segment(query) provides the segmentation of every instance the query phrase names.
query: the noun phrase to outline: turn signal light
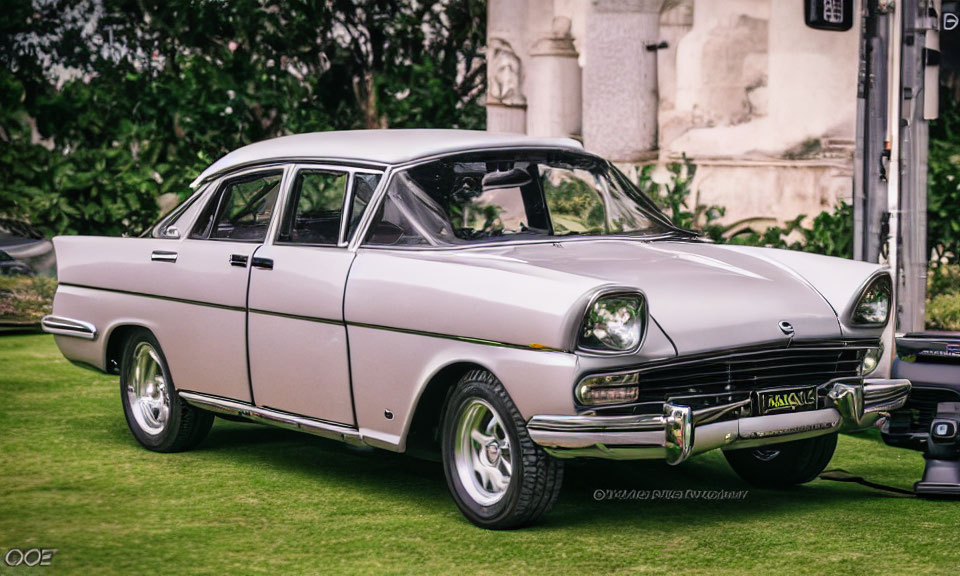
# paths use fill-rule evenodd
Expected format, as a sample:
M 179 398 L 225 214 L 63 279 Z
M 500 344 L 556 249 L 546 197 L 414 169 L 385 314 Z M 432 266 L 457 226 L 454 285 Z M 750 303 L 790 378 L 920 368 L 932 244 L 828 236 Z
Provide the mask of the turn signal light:
M 584 405 L 618 404 L 636 401 L 639 395 L 638 373 L 591 377 L 584 379 L 577 388 L 576 392 L 577 400 Z

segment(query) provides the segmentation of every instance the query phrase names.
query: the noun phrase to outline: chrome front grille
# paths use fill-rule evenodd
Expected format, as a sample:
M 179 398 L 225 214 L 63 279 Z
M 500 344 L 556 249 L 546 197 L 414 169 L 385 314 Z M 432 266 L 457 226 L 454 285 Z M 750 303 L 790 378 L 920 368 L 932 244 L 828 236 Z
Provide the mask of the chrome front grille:
M 679 402 L 698 408 L 746 399 L 753 391 L 771 388 L 822 384 L 834 378 L 858 376 L 859 367 L 867 350 L 878 345 L 877 341 L 850 341 L 797 343 L 787 348 L 765 348 L 732 350 L 724 353 L 674 359 L 658 364 L 639 367 L 639 398 L 635 404 L 596 410 L 605 413 L 638 413 L 667 401 Z

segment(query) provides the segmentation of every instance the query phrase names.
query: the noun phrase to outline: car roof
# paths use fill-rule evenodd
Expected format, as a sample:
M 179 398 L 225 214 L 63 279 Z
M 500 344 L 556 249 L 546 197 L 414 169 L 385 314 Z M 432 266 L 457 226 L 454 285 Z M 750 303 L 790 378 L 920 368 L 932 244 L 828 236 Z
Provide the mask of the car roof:
M 583 147 L 578 141 L 568 138 L 540 138 L 521 135 L 469 130 L 435 129 L 390 129 L 386 130 L 361 130 L 308 133 L 281 137 L 252 144 L 229 153 L 207 168 L 190 186 L 195 187 L 208 179 L 239 167 L 274 161 L 299 160 L 318 160 L 345 161 L 381 165 L 399 164 L 431 156 L 472 150 L 533 147 L 561 148 L 580 151 Z

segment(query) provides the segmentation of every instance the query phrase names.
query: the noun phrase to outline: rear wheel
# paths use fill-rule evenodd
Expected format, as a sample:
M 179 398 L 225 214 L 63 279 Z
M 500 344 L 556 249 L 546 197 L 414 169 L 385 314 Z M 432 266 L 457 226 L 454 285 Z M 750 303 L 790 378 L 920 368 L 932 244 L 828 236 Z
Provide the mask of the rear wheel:
M 529 437 L 522 417 L 500 382 L 490 372 L 476 370 L 464 375 L 454 390 L 445 409 L 442 427 L 442 453 L 447 483 L 456 504 L 470 521 L 483 528 L 500 529 L 513 528 L 533 523 L 549 510 L 558 497 L 562 481 L 562 463 L 549 455 Z
M 146 330 L 139 330 L 130 337 L 124 348 L 121 365 L 120 391 L 125 417 L 132 434 L 144 447 L 157 452 L 175 452 L 190 449 L 204 439 L 212 426 L 214 415 L 191 406 L 181 400 L 174 387 L 166 361 L 159 344 L 153 334 Z
M 817 478 L 830 462 L 836 448 L 838 435 L 833 434 L 779 444 L 773 444 L 759 448 L 725 451 L 724 455 L 735 472 L 745 481 L 755 486 L 769 488 L 784 488 L 809 482 Z

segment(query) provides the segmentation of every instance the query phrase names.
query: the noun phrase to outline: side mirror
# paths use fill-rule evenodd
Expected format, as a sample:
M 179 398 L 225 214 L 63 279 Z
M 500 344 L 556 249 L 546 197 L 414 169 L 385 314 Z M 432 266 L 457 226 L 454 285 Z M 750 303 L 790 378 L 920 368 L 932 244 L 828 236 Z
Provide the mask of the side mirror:
M 180 239 L 180 232 L 177 227 L 172 226 L 168 226 L 170 227 L 165 228 L 163 232 L 163 237 L 171 239 Z
M 853 8 L 856 0 L 804 0 L 804 18 L 807 26 L 818 30 L 835 31 L 846 31 L 852 28 L 854 21 L 854 13 Z
M 492 172 L 485 175 L 482 180 L 482 187 L 484 191 L 488 190 L 505 189 L 521 187 L 528 185 L 532 180 L 530 174 L 524 170 L 519 168 L 515 168 L 507 171 Z

